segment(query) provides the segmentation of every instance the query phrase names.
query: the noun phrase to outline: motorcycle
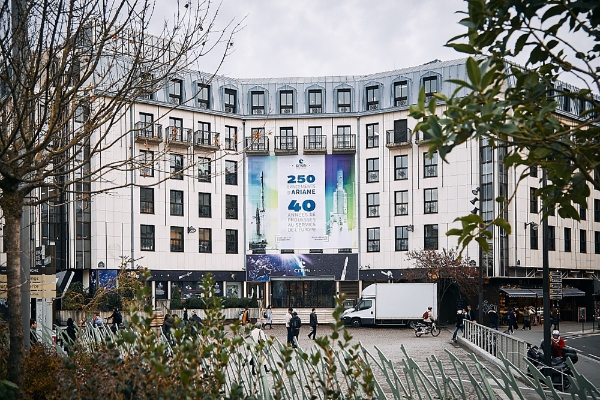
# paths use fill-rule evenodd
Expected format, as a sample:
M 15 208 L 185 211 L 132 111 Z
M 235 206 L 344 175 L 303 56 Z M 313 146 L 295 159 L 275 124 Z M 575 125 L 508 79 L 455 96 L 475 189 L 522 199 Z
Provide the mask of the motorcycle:
M 415 334 L 416 337 L 420 337 L 423 334 L 430 334 L 435 337 L 439 335 L 440 331 L 437 326 L 435 322 L 431 322 L 433 323 L 429 326 L 423 323 L 419 323 L 421 322 L 415 324 L 414 328 Z
M 567 376 L 573 376 L 573 373 L 566 362 L 566 358 L 570 358 L 574 365 L 578 360 L 578 356 L 576 350 L 566 347 L 562 349 L 563 357 L 555 357 L 551 359 L 551 365 L 547 366 L 544 362 L 543 341 L 539 348 L 536 346 L 528 344 L 527 358 L 542 375 L 549 376 L 555 389 L 564 392 L 568 391 L 571 385 L 571 381 Z M 530 376 L 532 374 L 528 371 Z

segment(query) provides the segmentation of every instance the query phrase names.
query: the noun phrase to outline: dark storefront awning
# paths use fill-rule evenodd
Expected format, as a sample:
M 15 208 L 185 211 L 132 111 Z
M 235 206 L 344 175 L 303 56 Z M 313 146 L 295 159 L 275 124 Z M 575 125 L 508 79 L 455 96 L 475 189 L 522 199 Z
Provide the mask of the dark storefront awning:
M 536 293 L 533 291 L 529 289 L 509 289 L 501 288 L 500 291 L 506 293 L 508 296 L 512 297 L 533 298 L 538 297 Z
M 532 298 L 536 297 L 541 298 L 543 297 L 543 289 L 509 289 L 501 288 L 500 291 L 506 293 L 510 297 Z M 562 292 L 563 297 L 581 297 L 585 296 L 585 292 L 575 288 L 563 288 Z

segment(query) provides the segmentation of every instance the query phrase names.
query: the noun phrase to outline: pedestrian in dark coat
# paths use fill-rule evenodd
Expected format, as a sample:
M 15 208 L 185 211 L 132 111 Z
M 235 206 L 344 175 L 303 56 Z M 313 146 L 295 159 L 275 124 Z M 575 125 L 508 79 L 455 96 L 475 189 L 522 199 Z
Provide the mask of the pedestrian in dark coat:
M 310 339 L 312 335 L 312 339 L 315 340 L 316 336 L 316 331 L 318 324 L 318 320 L 315 307 L 314 309 L 313 307 L 311 314 L 310 315 L 310 319 L 309 324 L 311 328 L 311 330 L 308 335 L 309 340 Z
M 508 329 L 507 330 L 510 334 L 514 333 L 514 330 L 513 329 L 516 324 L 516 317 L 515 313 L 513 309 L 510 309 L 507 314 Z
M 297 312 L 294 311 L 290 320 L 290 325 L 292 336 L 292 341 L 291 343 L 293 348 L 297 347 L 299 332 L 300 334 L 301 320 L 298 315 Z
M 183 315 L 183 319 L 184 323 L 187 323 L 188 321 L 188 313 L 186 308 L 182 309 L 184 310 Z
M 498 330 L 498 315 L 495 309 L 493 308 L 488 311 L 489 323 L 490 325 L 488 326 L 492 329 L 494 329 Z
M 514 330 L 518 330 L 518 324 L 519 312 L 517 307 L 515 307 L 514 310 L 515 317 L 514 322 Z
M 164 335 L 167 339 L 171 339 L 171 329 L 174 328 L 174 321 L 169 314 L 166 314 L 161 328 Z
M 466 319 L 466 312 L 463 308 L 463 310 L 459 310 L 457 311 L 456 320 L 455 326 L 456 326 L 455 330 L 453 334 L 452 340 L 455 342 L 457 341 L 457 334 L 459 330 L 460 329 L 464 334 L 464 319 Z

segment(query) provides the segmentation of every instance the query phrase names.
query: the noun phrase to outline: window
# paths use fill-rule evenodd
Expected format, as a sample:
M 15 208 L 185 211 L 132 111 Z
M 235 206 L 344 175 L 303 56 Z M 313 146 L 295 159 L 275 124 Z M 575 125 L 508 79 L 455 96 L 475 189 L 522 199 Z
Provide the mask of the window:
M 263 91 L 252 91 L 251 94 L 251 105 L 252 109 L 251 111 L 253 115 L 265 114 L 265 96 Z
M 437 188 L 432 188 L 430 189 L 424 189 L 424 213 L 429 214 L 438 213 L 438 192 Z
M 198 157 L 197 168 L 198 166 L 198 181 L 201 182 L 211 182 L 211 174 L 212 176 L 211 167 L 211 159 L 209 158 L 202 157 Z
M 149 214 L 154 214 L 154 188 L 140 188 L 140 213 Z
M 403 190 L 405 191 L 396 191 L 395 194 L 395 215 L 397 216 L 404 215 L 408 215 L 408 190 Z
M 594 199 L 594 222 L 600 222 L 600 199 Z
M 183 126 L 183 120 L 180 118 L 169 117 L 169 121 L 168 136 L 167 141 L 177 141 L 182 142 L 184 141 Z
M 175 190 L 170 190 L 170 215 L 175 216 L 183 216 L 184 214 L 183 195 L 183 191 Z
M 155 251 L 155 225 L 140 225 L 140 229 L 141 251 Z
M 399 156 L 395 156 L 394 160 L 395 176 L 394 174 L 395 180 L 403 180 L 408 179 L 408 156 L 406 155 L 401 155 Z
M 380 228 L 368 228 L 367 231 L 367 252 L 379 252 L 380 250 Z
M 548 250 L 551 251 L 555 251 L 556 246 L 555 245 L 555 227 L 553 226 L 548 226 Z
M 147 150 L 140 150 L 140 175 L 143 177 L 154 177 L 154 170 L 153 166 L 154 160 L 154 152 Z
M 226 219 L 238 219 L 238 196 L 236 195 L 226 195 Z
M 309 90 L 308 94 L 309 100 L 309 113 L 322 113 L 322 91 L 320 90 Z
M 154 100 L 155 78 L 150 72 L 144 71 L 145 72 L 140 72 L 136 83 L 139 85 L 140 91 L 140 99 L 147 99 Z
M 377 158 L 373 158 L 371 159 L 367 159 L 367 183 L 375 182 L 379 182 L 379 159 Z
M 225 89 L 224 92 L 224 102 L 225 110 L 223 111 L 230 113 L 236 113 L 236 100 L 237 94 L 236 90 L 232 89 Z
M 585 221 L 587 216 L 587 209 L 585 207 L 581 206 L 580 205 L 579 217 L 580 215 L 580 220 Z
M 402 81 L 394 83 L 394 104 L 396 107 L 403 106 L 408 104 L 408 86 L 407 81 Z
M 182 180 L 183 180 L 183 155 L 177 154 L 170 154 L 170 169 L 171 179 Z
M 226 253 L 229 254 L 237 254 L 238 252 L 238 231 L 236 230 L 227 229 L 226 232 Z
M 280 130 L 279 143 L 277 148 L 281 150 L 295 150 L 296 148 L 295 138 L 293 134 L 293 128 L 289 127 L 281 127 Z
M 334 137 L 334 148 L 343 149 L 354 148 L 355 144 L 352 139 L 351 130 L 351 126 L 337 126 L 337 137 Z M 337 138 L 337 143 L 336 141 Z
M 199 246 L 199 253 L 211 253 L 212 251 L 212 232 L 210 228 L 198 228 Z
M 566 89 L 564 89 L 564 95 L 560 96 L 562 97 L 562 109 L 567 112 L 571 112 L 571 105 L 570 90 Z
M 428 249 L 437 250 L 438 248 L 438 225 L 425 225 L 424 228 L 425 235 L 424 240 L 424 249 Z
M 379 87 L 377 86 L 371 86 L 366 88 L 367 104 L 367 110 L 375 110 L 379 109 Z
M 169 101 L 171 104 L 175 104 L 177 105 L 182 104 L 182 80 L 177 79 L 173 79 L 168 86 Z
M 595 231 L 594 234 L 595 250 L 595 254 L 600 254 L 600 231 Z
M 530 241 L 530 249 L 534 250 L 538 250 L 538 231 L 536 226 L 534 230 L 534 225 L 529 225 Z
M 530 176 L 533 177 L 537 178 L 538 176 L 538 167 L 536 166 L 531 166 L 530 169 Z
M 395 251 L 408 251 L 408 230 L 407 226 L 399 226 L 395 227 Z
M 379 147 L 379 124 L 375 123 L 377 124 L 368 124 L 366 125 L 367 135 L 367 148 L 375 148 Z
M 367 196 L 367 217 L 379 217 L 379 193 L 368 193 Z
M 184 252 L 184 227 L 176 227 L 170 226 L 170 252 Z
M 228 150 L 237 151 L 237 127 L 229 126 L 225 125 L 225 150 Z
M 586 253 L 587 251 L 587 237 L 586 230 L 580 230 L 580 253 Z
M 337 102 L 338 112 L 351 112 L 351 93 L 350 89 L 339 89 L 337 92 Z
M 437 167 L 438 165 L 438 152 L 434 152 L 431 158 L 428 157 L 428 153 L 424 153 L 424 177 L 426 178 L 433 177 L 437 177 L 438 175 Z
M 209 99 L 210 87 L 211 86 L 200 83 L 198 83 L 197 90 L 198 90 L 196 98 L 197 102 L 197 107 L 201 109 L 209 109 Z
M 564 228 L 564 251 L 567 252 L 571 252 L 571 229 L 569 228 Z
M 438 92 L 437 76 L 430 76 L 428 77 L 424 77 L 422 81 L 426 96 L 432 96 L 433 94 Z
M 308 138 L 305 138 L 305 149 L 322 149 L 326 148 L 326 143 L 325 139 L 322 134 L 322 127 L 318 126 L 319 127 L 308 127 Z
M 228 185 L 237 185 L 238 183 L 237 168 L 237 162 L 235 161 L 226 160 L 225 163 L 225 184 Z
M 287 90 L 282 90 L 284 91 L 280 91 L 280 114 L 286 114 L 293 113 L 293 91 Z
M 137 135 L 152 138 L 155 136 L 154 133 L 153 114 L 147 113 L 143 113 L 139 112 L 139 122 L 136 127 L 138 130 Z
M 199 207 L 199 217 L 204 218 L 211 218 L 211 193 L 204 193 L 200 192 L 199 195 L 198 199 Z
M 211 140 L 211 124 L 207 122 L 198 121 L 198 130 L 195 135 L 194 144 L 208 145 L 209 146 L 214 145 L 213 140 Z M 219 140 L 216 137 L 215 140 Z
M 537 189 L 535 188 L 530 188 L 530 213 L 538 213 L 538 200 L 536 194 L 535 194 Z
M 90 104 L 84 101 L 83 103 L 78 105 L 75 111 L 75 122 L 82 123 L 86 122 L 88 120 L 90 113 Z

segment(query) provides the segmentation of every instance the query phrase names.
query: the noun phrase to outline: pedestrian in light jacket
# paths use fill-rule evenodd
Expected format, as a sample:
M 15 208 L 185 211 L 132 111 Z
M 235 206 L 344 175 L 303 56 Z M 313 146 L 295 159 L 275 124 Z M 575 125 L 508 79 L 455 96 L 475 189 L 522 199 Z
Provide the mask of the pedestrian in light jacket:
M 318 320 L 316 310 L 314 307 L 310 315 L 310 319 L 309 324 L 311 328 L 311 330 L 308 335 L 309 340 L 310 339 L 312 335 L 312 339 L 315 340 L 316 336 L 316 331 L 318 324 Z

